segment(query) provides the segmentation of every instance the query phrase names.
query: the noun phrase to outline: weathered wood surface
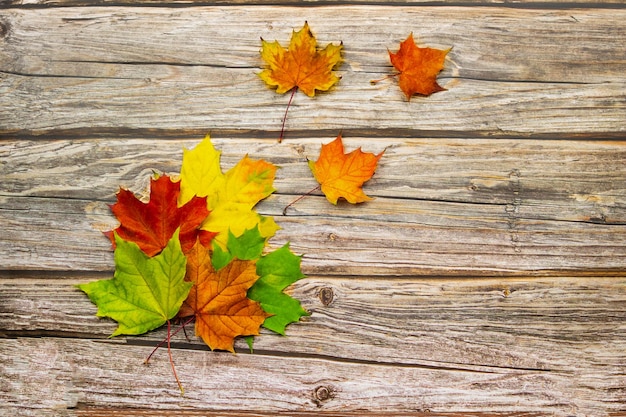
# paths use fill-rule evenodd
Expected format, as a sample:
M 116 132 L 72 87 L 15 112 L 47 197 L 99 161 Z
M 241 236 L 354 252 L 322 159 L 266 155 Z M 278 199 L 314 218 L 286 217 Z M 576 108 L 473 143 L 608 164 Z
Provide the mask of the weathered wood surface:
M 399 7 L 343 6 L 307 8 L 297 7 L 232 7 L 175 8 L 89 7 L 38 9 L 7 9 L 2 14 L 3 35 L 0 41 L 0 134 L 43 133 L 50 131 L 122 131 L 129 129 L 278 130 L 288 97 L 270 92 L 256 75 L 260 70 L 259 37 L 287 42 L 291 31 L 308 20 L 322 44 L 344 41 L 346 62 L 338 69 L 343 78 L 330 94 L 318 94 L 314 100 L 299 94 L 290 112 L 287 127 L 292 132 L 313 130 L 392 129 L 411 135 L 429 131 L 505 136 L 607 137 L 624 133 L 626 52 L 625 9 L 550 10 L 450 7 Z M 423 45 L 444 48 L 452 47 L 441 80 L 447 91 L 407 103 L 393 79 L 372 86 L 369 81 L 391 72 L 387 49 L 394 49 L 412 30 Z
M 304 254 L 305 272 L 353 275 L 478 275 L 532 274 L 553 271 L 621 271 L 626 250 L 626 147 L 624 142 L 591 142 L 437 139 L 425 140 L 346 138 L 346 147 L 361 145 L 373 152 L 387 151 L 374 179 L 367 184 L 367 192 L 377 199 L 366 205 L 333 207 L 322 196 L 307 197 L 288 209 L 284 217 L 281 212 L 292 200 L 316 186 L 305 160 L 317 156 L 321 142 L 331 140 L 319 138 L 278 144 L 273 139 L 262 142 L 240 139 L 215 140 L 216 146 L 223 150 L 223 167 L 227 169 L 245 153 L 266 159 L 280 166 L 276 183 L 277 193 L 259 206 L 260 213 L 275 216 L 282 228 L 273 241 L 278 246 L 289 240 L 294 251 Z M 192 148 L 198 140 L 155 143 L 144 140 L 118 140 L 108 139 L 77 141 L 7 141 L 0 149 L 9 158 L 0 171 L 3 178 L 0 225 L 16 230 L 0 242 L 6 264 L 13 269 L 80 270 L 111 270 L 112 258 L 109 241 L 99 233 L 117 225 L 108 208 L 120 184 L 141 193 L 154 169 L 178 173 L 183 147 Z
M 205 5 L 222 5 L 226 6 L 239 5 L 270 5 L 293 6 L 317 6 L 321 3 L 325 5 L 344 5 L 352 2 L 344 0 L 220 0 L 203 1 L 192 0 L 0 0 L 0 6 L 69 6 L 120 5 L 160 5 L 164 6 L 179 5 L 187 6 L 194 5 L 198 6 Z M 408 6 L 406 5 L 427 6 L 463 5 L 470 6 L 499 6 L 517 8 L 531 7 L 544 8 L 585 7 L 605 7 L 620 8 L 624 6 L 622 0 L 568 0 L 567 2 L 539 0 L 523 0 L 519 1 L 501 0 L 387 0 L 383 3 L 379 0 L 360 0 L 356 3 L 363 4 Z
M 172 408 L 179 406 L 214 409 L 233 408 L 247 410 L 251 403 L 271 411 L 366 409 L 374 411 L 461 410 L 476 411 L 488 402 L 491 411 L 568 411 L 576 415 L 594 415 L 594 410 L 619 410 L 624 397 L 623 351 L 626 346 L 626 281 L 624 277 L 574 278 L 547 279 L 435 280 L 380 281 L 359 277 L 340 279 L 310 277 L 294 290 L 313 314 L 304 324 L 292 325 L 287 338 L 265 334 L 257 339 L 255 356 L 244 354 L 243 344 L 239 355 L 209 353 L 197 341 L 191 345 L 180 336 L 174 344 L 177 367 L 188 391 L 184 400 L 177 394 L 164 351 L 155 358 L 147 373 L 141 362 L 164 333 L 137 338 L 118 338 L 112 341 L 78 340 L 72 334 L 103 338 L 116 326 L 94 317 L 95 307 L 81 301 L 85 296 L 68 284 L 87 279 L 77 275 L 43 281 L 37 275 L 2 278 L 2 294 L 11 294 L 1 318 L 10 317 L 9 335 L 19 335 L 20 330 L 66 335 L 65 339 L 50 337 L 43 339 L 23 338 L 3 341 L 7 372 L 23 372 L 25 376 L 10 374 L 13 379 L 29 381 L 58 390 L 40 398 L 32 407 L 68 406 L 81 408 L 79 403 L 113 406 Z M 325 401 L 315 401 L 315 393 L 321 386 L 334 394 Z M 12 392 L 28 393 L 28 381 Z M 272 380 L 272 394 L 263 391 L 268 379 Z M 32 313 L 40 309 L 49 312 L 45 317 Z M 319 294 L 332 291 L 332 300 Z M 141 374 L 141 387 L 132 385 Z M 50 381 L 63 381 L 61 388 Z M 7 403 L 17 400 L 9 395 Z
M 0 415 L 212 415 L 227 416 L 392 415 L 447 416 L 626 415 L 626 49 L 626 10 L 621 1 L 545 2 L 397 1 L 374 5 L 319 4 L 305 1 L 263 6 L 264 1 L 199 3 L 126 1 L 27 1 L 0 1 L 0 59 L 0 324 Z M 166 332 L 108 340 L 115 323 L 95 317 L 95 307 L 73 284 L 112 276 L 113 262 L 109 244 L 100 232 L 116 225 L 108 207 L 120 185 L 142 193 L 153 170 L 178 172 L 183 146 L 192 147 L 210 130 L 227 169 L 246 153 L 279 164 L 275 194 L 259 205 L 259 212 L 274 216 L 283 229 L 270 242 L 277 247 L 289 240 L 309 276 L 290 289 L 313 315 L 289 327 L 285 338 L 263 332 L 251 356 L 240 341 L 237 355 L 210 352 L 197 339 L 174 338 L 174 357 L 187 394 L 180 398 L 164 351 L 147 368 L 141 363 Z M 283 41 L 307 19 L 321 43 L 344 41 L 346 61 L 339 70 L 344 79 L 329 93 L 310 98 L 298 94 L 287 121 L 287 140 L 279 145 L 275 140 L 288 97 L 276 95 L 258 80 L 260 37 Z M 366 192 L 377 199 L 359 206 L 332 206 L 319 194 L 301 200 L 283 215 L 284 206 L 316 185 L 305 163 L 342 129 L 347 147 L 386 153 Z M 453 48 L 440 79 L 447 91 L 407 103 L 393 79 L 371 86 L 368 81 L 390 72 L 387 53 L 412 31 L 422 45 Z
M 626 343 L 626 286 L 626 276 L 595 277 L 455 279 L 432 278 L 408 278 L 393 281 L 361 276 L 342 278 L 310 276 L 293 289 L 293 293 L 313 315 L 290 327 L 288 337 L 276 337 L 266 333 L 255 341 L 255 352 L 278 353 L 290 356 L 308 355 L 343 361 L 374 361 L 382 364 L 445 367 L 475 371 L 488 371 L 493 368 L 570 372 L 581 372 L 608 365 L 618 366 Z M 86 275 L 80 273 L 45 275 L 34 273 L 8 274 L 0 275 L 0 288 L 7 297 L 1 310 L 4 332 L 19 336 L 21 332 L 38 332 L 44 334 L 88 335 L 92 338 L 104 339 L 116 329 L 115 322 L 95 318 L 95 306 L 84 301 L 84 296 L 73 284 L 109 277 L 109 273 Z M 145 336 L 125 338 L 128 344 L 147 346 L 146 352 L 167 334 L 164 329 Z M 199 340 L 187 342 L 181 334 L 173 339 L 176 346 L 207 350 Z M 587 354 L 579 348 L 586 344 L 606 345 L 602 358 Z M 242 353 L 247 348 L 244 341 L 236 345 Z M 515 340 L 518 346 L 510 346 Z M 45 309 L 46 315 L 38 314 Z

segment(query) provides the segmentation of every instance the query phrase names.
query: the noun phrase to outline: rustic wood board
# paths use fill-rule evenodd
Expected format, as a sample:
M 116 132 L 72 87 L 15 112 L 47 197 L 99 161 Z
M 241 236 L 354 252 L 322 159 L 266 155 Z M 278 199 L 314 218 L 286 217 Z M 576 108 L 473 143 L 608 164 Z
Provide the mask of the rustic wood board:
M 346 61 L 338 71 L 344 78 L 331 92 L 312 99 L 299 94 L 290 112 L 287 127 L 291 132 L 318 129 L 395 129 L 412 134 L 431 131 L 509 136 L 574 135 L 586 137 L 605 137 L 624 132 L 626 51 L 625 9 L 554 10 L 442 7 L 391 7 L 382 10 L 374 6 L 285 7 L 230 7 L 153 8 L 111 7 L 28 9 L 7 9 L 3 14 L 4 35 L 0 40 L 0 134 L 41 133 L 51 130 L 122 131 L 126 129 L 242 129 L 278 131 L 288 97 L 268 90 L 256 75 L 261 69 L 259 36 L 288 42 L 291 31 L 308 20 L 322 44 L 344 41 Z M 422 44 L 442 48 L 452 47 L 441 81 L 446 90 L 427 99 L 416 97 L 408 104 L 393 79 L 373 85 L 368 81 L 391 73 L 387 49 L 394 49 L 412 30 Z M 345 25 L 345 15 L 350 15 L 350 25 Z
M 299 195 L 315 187 L 305 159 L 317 156 L 321 140 L 299 141 L 279 146 L 274 140 L 260 144 L 243 140 L 225 140 L 224 170 L 239 155 L 266 157 L 281 167 L 277 187 L 285 185 L 286 193 L 273 196 L 259 206 L 260 213 L 276 216 L 282 229 L 273 241 L 276 246 L 290 241 L 293 250 L 304 255 L 306 272 L 357 275 L 369 274 L 420 275 L 462 275 L 525 274 L 553 270 L 588 271 L 619 271 L 623 265 L 621 257 L 626 251 L 626 191 L 623 142 L 591 143 L 587 142 L 434 140 L 404 141 L 395 137 L 369 143 L 366 138 L 346 139 L 347 146 L 357 142 L 373 152 L 387 151 L 375 178 L 365 189 L 377 199 L 362 206 L 332 206 L 324 198 L 313 196 L 303 199 L 282 214 L 283 209 Z M 5 142 L 3 153 L 10 156 L 2 170 L 6 180 L 4 195 L 0 200 L 0 224 L 16 231 L 0 242 L 6 263 L 16 269 L 108 270 L 113 266 L 109 242 L 99 233 L 117 226 L 107 206 L 120 184 L 142 193 L 153 169 L 178 172 L 183 145 L 192 148 L 197 142 L 168 142 L 91 140 L 80 142 Z M 501 149 L 490 156 L 486 156 L 501 144 Z M 73 184 L 64 178 L 73 177 Z
M 306 6 L 316 7 L 320 5 L 344 5 L 348 3 L 371 4 L 377 6 L 383 5 L 388 6 L 405 6 L 409 5 L 424 6 L 431 6 L 435 5 L 442 6 L 451 5 L 456 6 L 460 5 L 471 6 L 494 6 L 518 8 L 533 7 L 550 9 L 554 8 L 558 9 L 566 7 L 607 7 L 620 8 L 624 5 L 621 0 L 568 0 L 566 4 L 558 1 L 534 0 L 522 0 L 513 2 L 506 0 L 387 0 L 383 3 L 379 0 L 361 0 L 354 2 L 343 0 L 213 0 L 209 2 L 196 0 L 0 0 L 0 6 L 19 6 L 23 5 L 38 6 L 92 6 L 99 5 L 103 6 L 136 5 L 146 5 L 153 6 L 157 5 L 168 6 L 174 5 L 181 6 L 221 5 L 228 6 L 238 5 L 257 6 L 257 5 Z
M 373 362 L 341 361 L 332 358 L 255 355 L 206 352 L 194 350 L 175 350 L 177 370 L 187 389 L 183 398 L 177 390 L 166 355 L 154 358 L 148 370 L 142 365 L 149 349 L 113 342 L 51 338 L 23 338 L 2 340 L 1 360 L 12 386 L 8 393 L 1 394 L 3 403 L 19 403 L 19 395 L 31 397 L 34 389 L 40 394 L 30 408 L 71 408 L 83 405 L 164 409 L 187 408 L 246 410 L 253 404 L 256 409 L 267 411 L 359 410 L 382 411 L 389 409 L 405 412 L 429 410 L 456 411 L 480 411 L 486 401 L 494 411 L 555 411 L 567 408 L 576 414 L 590 413 L 594 410 L 618 411 L 622 408 L 619 376 L 588 374 L 584 370 L 575 372 L 498 369 L 486 371 L 420 366 L 390 366 Z M 323 398 L 314 398 L 322 389 L 327 393 Z M 267 390 L 268 380 L 272 380 L 272 390 Z
M 342 360 L 371 361 L 392 366 L 412 365 L 486 371 L 497 368 L 571 372 L 605 366 L 618 376 L 626 340 L 626 276 L 482 279 L 407 278 L 394 280 L 384 280 L 361 276 L 346 278 L 310 276 L 291 291 L 311 314 L 300 323 L 290 326 L 286 338 L 265 331 L 255 342 L 255 352 L 272 355 L 313 356 Z M 111 277 L 103 274 L 85 276 L 79 273 L 63 275 L 26 273 L 14 275 L 3 273 L 0 277 L 0 295 L 4 301 L 0 316 L 3 330 L 12 335 L 29 332 L 105 339 L 116 329 L 115 322 L 95 317 L 95 307 L 73 284 Z M 115 338 L 133 345 L 154 346 L 167 335 L 164 329 L 139 337 Z M 181 333 L 172 340 L 175 346 L 199 350 L 208 349 L 195 338 L 189 343 Z M 602 358 L 587 354 L 579 348 L 585 345 L 592 351 L 603 345 Z M 246 343 L 242 340 L 236 344 L 240 352 L 246 352 Z M 610 373 L 602 371 L 608 379 Z

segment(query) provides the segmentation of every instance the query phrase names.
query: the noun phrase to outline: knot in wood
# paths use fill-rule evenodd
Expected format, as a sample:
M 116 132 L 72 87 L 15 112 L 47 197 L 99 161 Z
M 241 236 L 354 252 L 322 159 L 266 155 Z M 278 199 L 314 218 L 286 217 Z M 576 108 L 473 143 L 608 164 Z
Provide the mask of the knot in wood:
M 331 287 L 324 287 L 319 290 L 318 296 L 320 300 L 324 306 L 327 306 L 331 304 L 334 298 L 334 293 Z
M 4 38 L 8 36 L 10 29 L 10 25 L 8 21 L 0 19 L 0 38 Z
M 315 389 L 313 396 L 313 401 L 318 405 L 316 406 L 321 407 L 322 403 L 331 399 L 334 397 L 334 391 L 332 387 L 328 386 L 320 386 Z

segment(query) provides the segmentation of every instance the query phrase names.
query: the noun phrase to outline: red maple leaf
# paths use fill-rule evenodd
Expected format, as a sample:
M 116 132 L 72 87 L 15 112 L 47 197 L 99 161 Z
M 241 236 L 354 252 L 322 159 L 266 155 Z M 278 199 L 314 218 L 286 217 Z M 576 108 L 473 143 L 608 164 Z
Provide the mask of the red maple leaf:
M 146 255 L 151 257 L 161 252 L 177 229 L 180 229 L 179 235 L 182 249 L 186 253 L 191 249 L 198 237 L 203 245 L 209 244 L 215 233 L 198 229 L 210 212 L 207 208 L 206 197 L 195 197 L 180 207 L 176 206 L 180 192 L 180 182 L 173 182 L 169 176 L 164 175 L 156 179 L 151 179 L 150 188 L 150 199 L 148 203 L 141 202 L 130 190 L 122 189 L 117 193 L 117 202 L 111 206 L 111 210 L 120 222 L 120 227 L 105 233 L 114 245 L 114 231 L 124 240 L 136 243 Z

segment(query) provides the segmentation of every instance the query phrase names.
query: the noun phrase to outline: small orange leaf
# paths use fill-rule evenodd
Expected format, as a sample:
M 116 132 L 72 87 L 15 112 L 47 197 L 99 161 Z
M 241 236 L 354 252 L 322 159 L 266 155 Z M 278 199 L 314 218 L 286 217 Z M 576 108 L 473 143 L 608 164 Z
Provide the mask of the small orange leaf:
M 197 242 L 187 256 L 187 271 L 185 279 L 194 283 L 188 297 L 179 311 L 179 317 L 187 317 L 195 315 L 196 319 L 195 329 L 196 335 L 200 336 L 212 350 L 219 349 L 234 352 L 234 338 L 238 336 L 258 335 L 260 327 L 269 315 L 261 308 L 260 303 L 247 298 L 247 290 L 260 278 L 256 273 L 256 262 L 235 259 L 216 272 L 212 265 L 210 253 L 204 246 Z
M 341 197 L 353 204 L 371 200 L 362 190 L 362 185 L 371 178 L 384 151 L 377 155 L 362 152 L 359 148 L 345 155 L 341 134 L 334 141 L 322 146 L 319 159 L 315 162 L 309 161 L 309 166 L 314 176 L 321 186 L 321 190 L 332 204 L 337 204 L 337 200 Z
M 310 30 L 307 21 L 304 26 L 299 32 L 293 32 L 289 47 L 285 49 L 276 41 L 270 43 L 262 39 L 262 45 L 261 56 L 269 67 L 258 74 L 269 86 L 277 87 L 276 92 L 282 94 L 296 87 L 303 91 L 307 96 L 314 97 L 316 89 L 320 91 L 326 91 L 341 79 L 331 72 L 342 60 L 341 56 L 342 44 L 338 45 L 328 44 L 324 50 L 317 50 L 317 42 Z
M 393 66 L 400 72 L 399 77 L 399 85 L 409 101 L 412 95 L 417 94 L 428 96 L 433 93 L 445 90 L 444 88 L 437 84 L 436 77 L 443 68 L 445 57 L 449 50 L 441 50 L 429 48 L 421 48 L 415 45 L 412 32 L 405 41 L 401 42 L 399 51 L 396 53 L 389 52 L 390 59 Z

